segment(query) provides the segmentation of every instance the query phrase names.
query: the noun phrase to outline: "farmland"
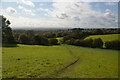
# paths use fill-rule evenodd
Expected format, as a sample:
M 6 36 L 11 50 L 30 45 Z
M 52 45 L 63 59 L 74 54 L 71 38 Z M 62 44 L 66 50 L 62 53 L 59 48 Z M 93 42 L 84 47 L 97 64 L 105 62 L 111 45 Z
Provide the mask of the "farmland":
M 18 47 L 3 47 L 3 55 L 2 53 L 3 62 L 2 63 L 3 69 L 2 68 L 3 78 L 32 78 L 30 77 L 37 78 L 47 78 L 52 76 L 55 75 L 54 77 L 69 78 L 94 78 L 98 77 L 107 78 L 109 77 L 116 78 L 118 74 L 117 72 L 118 68 L 118 51 L 116 50 L 112 50 L 98 49 L 79 47 L 66 45 L 54 46 L 48 46 L 30 45 L 22 45 L 18 44 Z M 65 69 L 65 70 L 58 74 L 59 70 L 60 71 L 70 64 L 76 61 L 77 59 L 78 57 L 80 60 L 69 68 L 70 69 Z

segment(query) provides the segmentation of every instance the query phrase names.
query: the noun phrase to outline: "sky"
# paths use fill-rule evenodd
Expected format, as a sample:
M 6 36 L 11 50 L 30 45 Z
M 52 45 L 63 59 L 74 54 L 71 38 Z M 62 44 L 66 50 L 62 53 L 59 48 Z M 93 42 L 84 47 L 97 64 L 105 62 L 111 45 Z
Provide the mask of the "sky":
M 6 0 L 5 0 L 1 2 L 2 6 L 0 6 L 0 15 L 4 15 L 6 18 L 10 20 L 11 24 L 10 26 L 13 28 L 29 28 L 27 29 L 36 28 L 117 28 L 118 26 L 118 2 L 98 2 L 97 0 L 93 0 L 93 2 L 85 2 L 69 0 L 70 1 L 63 0 L 59 1 L 59 2 L 55 0 L 47 1 L 38 1 L 36 0 L 36 2 L 31 0 L 20 0 L 16 1 L 12 0 L 11 2 Z M 90 0 L 86 0 L 88 1 Z M 102 1 L 104 0 L 100 0 Z M 113 0 L 109 0 L 111 1 Z

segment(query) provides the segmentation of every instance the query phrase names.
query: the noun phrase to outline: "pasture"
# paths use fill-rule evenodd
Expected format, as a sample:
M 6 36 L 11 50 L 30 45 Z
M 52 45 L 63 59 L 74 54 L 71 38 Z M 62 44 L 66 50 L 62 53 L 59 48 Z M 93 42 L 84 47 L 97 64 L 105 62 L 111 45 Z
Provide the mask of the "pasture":
M 56 77 L 60 78 L 62 77 L 63 78 L 117 78 L 118 76 L 118 53 L 120 53 L 116 50 L 112 50 L 100 49 L 86 48 L 82 47 L 70 46 L 65 46 L 68 47 L 71 51 L 72 49 L 72 52 L 74 55 L 79 57 L 80 58 L 79 62 L 72 66 L 61 74 Z
M 3 58 L 2 63 L 3 68 L 2 69 L 3 78 L 43 78 L 47 78 L 52 76 L 56 77 L 65 78 L 106 78 L 110 77 L 113 78 L 117 78 L 118 73 L 118 51 L 116 50 L 112 50 L 98 49 L 79 47 L 66 45 L 52 46 L 48 46 L 30 45 L 22 45 L 18 44 L 18 47 L 3 47 L 2 58 Z M 68 68 L 65 67 L 76 61 L 79 57 L 80 60 Z M 63 71 L 61 72 L 63 73 L 58 73 L 63 69 L 65 70 Z
M 2 56 L 3 60 L 3 78 L 14 78 L 19 77 L 19 78 L 36 77 L 42 77 L 42 78 L 51 76 L 51 75 L 59 70 L 60 70 L 75 60 L 75 58 L 69 54 L 69 52 L 67 50 L 60 46 L 41 46 L 33 45 L 35 46 L 31 45 L 17 45 L 20 47 L 11 47 L 3 48 L 3 52 Z
M 64 37 L 60 37 L 56 38 L 58 41 L 58 43 L 62 43 L 61 42 L 63 38 Z
M 100 38 L 104 41 L 103 42 L 109 41 L 118 40 L 118 39 L 120 36 L 120 34 L 109 34 L 107 35 L 92 35 L 85 38 L 86 39 L 92 38 L 92 39 L 96 38 Z

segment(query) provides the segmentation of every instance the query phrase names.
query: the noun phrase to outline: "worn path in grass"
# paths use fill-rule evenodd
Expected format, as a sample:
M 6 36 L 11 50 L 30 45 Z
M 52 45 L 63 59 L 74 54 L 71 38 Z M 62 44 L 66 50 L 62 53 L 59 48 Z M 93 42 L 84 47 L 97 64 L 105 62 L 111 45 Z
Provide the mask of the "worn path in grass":
M 20 47 L 4 47 L 3 50 L 2 54 L 3 60 L 3 65 L 2 63 L 3 69 L 2 68 L 3 78 L 32 78 L 30 77 L 35 78 L 47 78 L 51 76 L 51 74 L 53 74 L 65 68 L 65 67 L 69 65 L 75 61 L 76 61 L 76 57 L 75 59 L 72 55 L 69 54 L 68 50 L 67 50 L 62 46 L 46 46 L 30 45 L 17 45 Z
M 64 68 L 56 73 L 51 75 L 51 78 L 54 78 L 59 75 L 63 73 L 68 69 L 69 69 L 74 65 L 80 61 L 80 58 L 79 57 L 74 55 L 72 51 L 66 46 L 63 47 L 66 48 L 70 55 L 77 59 L 76 61 L 75 59 L 75 61 Z
M 79 61 L 73 65 L 68 69 L 67 69 L 63 72 L 55 77 L 60 78 L 118 78 L 118 55 L 119 51 L 115 50 L 100 49 L 94 48 L 87 48 L 74 46 L 64 45 L 66 46 L 71 50 L 74 55 L 79 57 L 80 59 L 80 61 Z
M 53 46 L 47 46 L 29 45 L 17 45 L 20 47 L 5 47 L 3 48 L 2 57 L 3 58 L 2 61 L 3 61 L 2 66 L 3 66 L 2 70 L 3 78 L 44 78 L 54 77 L 55 78 L 117 78 L 118 76 L 118 54 L 120 51 L 114 50 L 101 49 L 93 48 L 80 47 L 67 45 Z

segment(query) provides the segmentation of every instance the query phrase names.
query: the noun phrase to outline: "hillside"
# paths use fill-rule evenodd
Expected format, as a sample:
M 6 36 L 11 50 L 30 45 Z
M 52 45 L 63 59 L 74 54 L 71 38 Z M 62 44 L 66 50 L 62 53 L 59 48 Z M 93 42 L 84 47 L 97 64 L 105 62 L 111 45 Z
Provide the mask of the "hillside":
M 3 47 L 3 51 L 2 55 L 3 61 L 3 68 L 2 70 L 3 74 L 3 78 L 32 78 L 43 78 L 47 77 L 47 78 L 52 76 L 57 77 L 61 77 L 61 78 L 65 77 L 74 78 L 95 78 L 100 77 L 105 78 L 109 77 L 116 78 L 118 74 L 117 75 L 118 67 L 118 51 L 116 50 L 110 50 L 90 48 L 79 47 L 66 45 L 54 46 L 47 46 L 29 45 L 18 45 L 18 47 Z M 79 58 L 79 61 L 75 62 L 75 61 Z M 58 73 L 62 71 L 60 70 L 63 70 L 62 73 Z M 69 70 L 68 68 L 69 66 Z

